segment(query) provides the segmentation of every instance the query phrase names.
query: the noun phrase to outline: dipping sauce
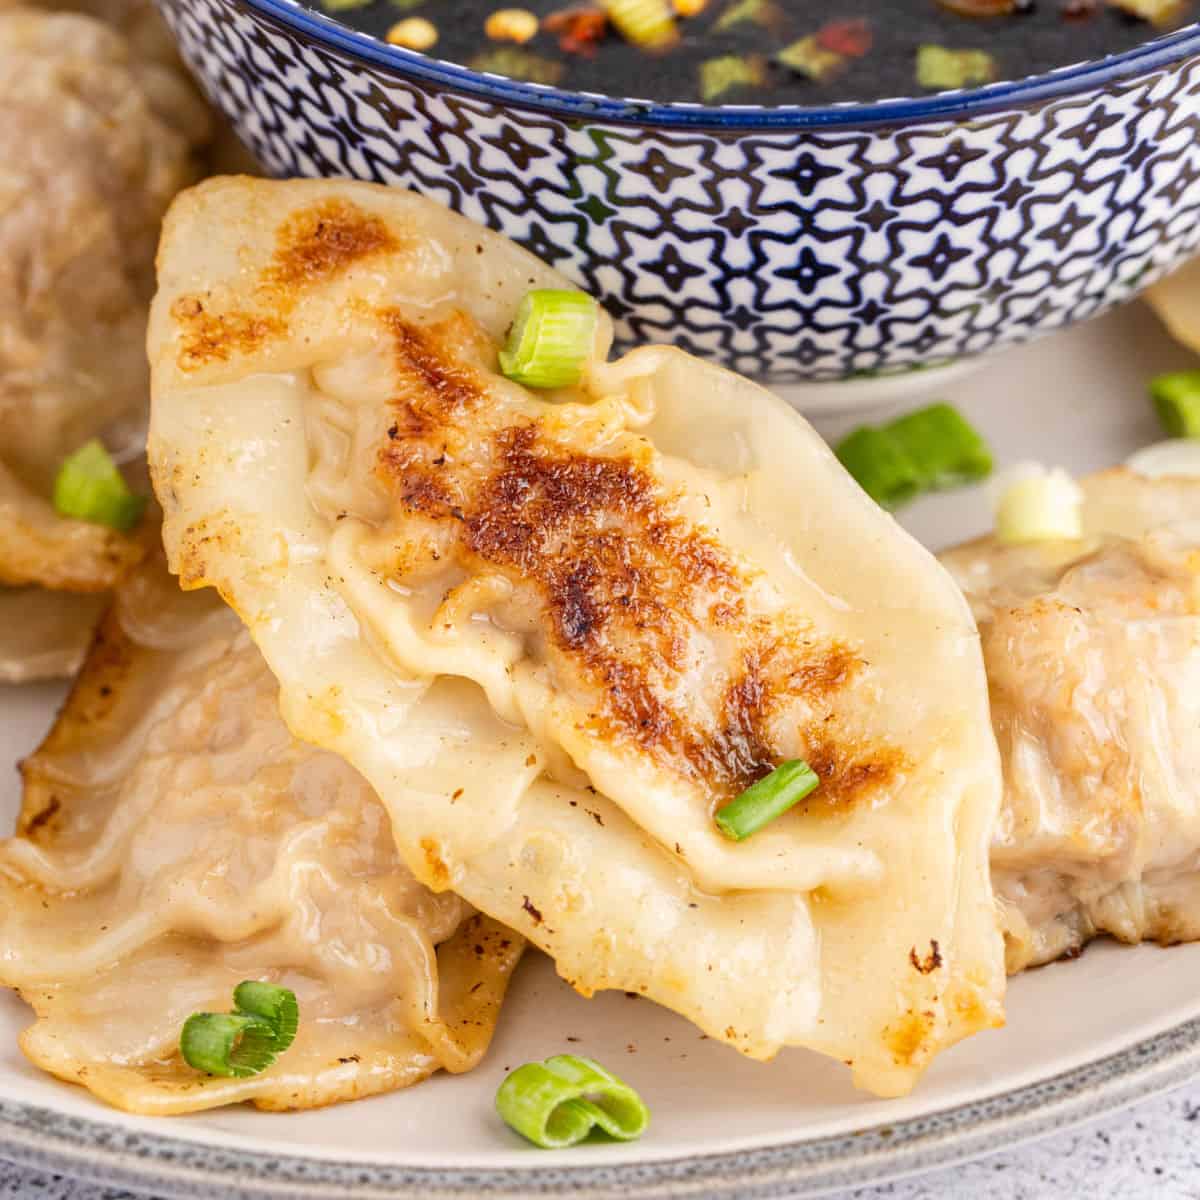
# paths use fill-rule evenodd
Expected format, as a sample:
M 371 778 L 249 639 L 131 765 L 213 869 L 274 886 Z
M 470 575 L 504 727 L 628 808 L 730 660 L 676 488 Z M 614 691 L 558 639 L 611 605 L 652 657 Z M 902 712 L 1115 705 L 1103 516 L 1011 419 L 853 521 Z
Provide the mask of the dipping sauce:
M 823 104 L 917 95 L 1031 75 L 1124 51 L 1196 19 L 1197 0 L 862 0 L 856 5 L 817 0 L 522 0 L 516 6 L 495 0 L 308 0 L 311 6 L 359 30 L 441 59 L 516 78 L 619 97 L 714 104 Z

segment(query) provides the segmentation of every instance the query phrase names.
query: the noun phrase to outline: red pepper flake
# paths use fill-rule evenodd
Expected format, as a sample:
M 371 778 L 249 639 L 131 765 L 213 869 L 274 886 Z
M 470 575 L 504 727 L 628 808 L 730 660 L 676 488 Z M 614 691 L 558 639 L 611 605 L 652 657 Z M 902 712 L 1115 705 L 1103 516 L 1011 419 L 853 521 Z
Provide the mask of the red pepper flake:
M 607 17 L 603 10 L 585 7 L 579 7 L 556 11 L 546 16 L 542 22 L 544 30 L 558 35 L 559 48 L 565 53 L 574 54 L 589 58 L 595 57 L 597 45 L 605 36 L 607 25 Z
M 870 20 L 859 18 L 826 23 L 815 35 L 817 45 L 824 49 L 845 57 L 858 58 L 865 56 L 871 50 L 873 43 L 873 33 Z
M 1064 0 L 1060 12 L 1064 20 L 1080 20 L 1092 18 L 1098 8 L 1098 0 Z

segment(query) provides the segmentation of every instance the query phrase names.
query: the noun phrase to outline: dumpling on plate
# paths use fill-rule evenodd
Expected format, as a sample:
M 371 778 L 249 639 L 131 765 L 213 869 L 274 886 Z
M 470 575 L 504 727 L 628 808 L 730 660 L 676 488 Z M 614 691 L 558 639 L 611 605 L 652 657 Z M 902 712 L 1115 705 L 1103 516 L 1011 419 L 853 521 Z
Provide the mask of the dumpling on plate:
M 948 552 L 941 558 L 962 586 L 979 620 L 991 692 L 993 721 L 1004 765 L 1004 804 L 992 849 L 992 878 L 1003 911 L 1009 972 L 1078 953 L 1091 938 L 1104 933 L 1129 943 L 1151 938 L 1166 944 L 1200 938 L 1200 613 L 1200 479 L 1153 479 L 1119 468 L 1082 480 L 1084 540 L 1004 545 L 989 536 Z
M 540 945 L 581 993 L 612 987 L 646 994 L 754 1058 L 800 1044 L 847 1061 L 860 1085 L 885 1095 L 905 1092 L 942 1047 L 1001 1020 L 1003 965 L 985 854 L 1001 786 L 977 635 L 963 598 L 936 562 L 860 492 L 813 431 L 784 403 L 745 381 L 669 348 L 647 348 L 606 364 L 610 325 L 602 316 L 585 386 L 535 395 L 497 373 L 497 348 L 526 290 L 566 281 L 512 244 L 413 194 L 350 182 L 220 179 L 187 192 L 167 216 L 149 338 L 153 385 L 150 459 L 172 568 L 188 588 L 214 585 L 241 615 L 281 683 L 281 709 L 296 734 L 342 754 L 370 780 L 388 808 L 404 861 L 431 888 L 450 888 Z M 713 811 L 785 760 L 804 757 L 821 777 L 817 792 L 764 830 L 735 845 L 716 829 Z
M 94 436 L 104 439 L 121 462 L 139 453 L 149 392 L 143 333 L 153 285 L 153 261 L 162 215 L 175 192 L 195 178 L 195 151 L 209 134 L 207 111 L 179 66 L 143 59 L 127 38 L 89 17 L 4 6 L 0 11 L 0 242 L 0 586 L 91 592 L 110 589 L 142 553 L 138 540 L 101 525 L 62 518 L 51 504 L 53 479 L 64 458 Z M 78 665 L 65 650 L 82 642 L 78 627 L 67 624 L 58 660 L 37 650 L 4 673 L 9 679 L 30 676 L 63 662 Z M 55 610 L 91 609 L 86 603 L 54 602 Z
M 1173 337 L 1192 350 L 1200 351 L 1200 259 L 1191 259 L 1149 288 L 1145 293 L 1146 299 Z
M 124 585 L 98 633 L 86 665 L 51 733 L 22 767 L 25 784 L 18 836 L 0 843 L 0 983 L 18 989 L 38 1017 L 20 1041 L 32 1062 L 123 1109 L 154 1115 L 178 1114 L 244 1100 L 269 1109 L 309 1108 L 407 1086 L 442 1068 L 458 1073 L 474 1067 L 486 1049 L 523 940 L 448 892 L 436 895 L 417 882 L 398 857 L 385 811 L 365 781 L 340 758 L 294 740 L 278 715 L 276 682 L 236 617 L 209 595 L 184 596 L 162 566 L 149 566 Z M 245 979 L 265 979 L 294 989 L 301 1005 L 298 1038 L 271 1068 L 252 1078 L 211 1078 L 189 1067 L 177 1052 L 181 1026 L 193 1011 L 228 1011 L 233 987 Z

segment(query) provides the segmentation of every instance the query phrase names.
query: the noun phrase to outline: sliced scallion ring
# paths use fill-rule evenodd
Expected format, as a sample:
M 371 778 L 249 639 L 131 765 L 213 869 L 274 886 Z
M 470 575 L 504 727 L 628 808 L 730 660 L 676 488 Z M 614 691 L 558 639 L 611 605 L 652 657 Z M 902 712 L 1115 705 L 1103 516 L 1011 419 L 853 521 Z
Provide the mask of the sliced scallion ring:
M 956 409 L 944 402 L 908 413 L 885 426 L 884 430 L 899 446 L 915 466 L 924 486 L 937 490 L 956 487 L 981 480 L 991 473 L 993 462 L 989 449 L 981 436 Z
M 297 997 L 291 990 L 273 984 L 249 980 L 239 984 L 233 994 L 235 1008 L 238 1012 L 261 1018 L 269 1022 L 275 1031 L 275 1053 L 281 1053 L 291 1045 L 298 1029 L 299 1013 Z
M 243 1078 L 259 1074 L 276 1060 L 276 1033 L 270 1022 L 248 1013 L 194 1013 L 185 1022 L 180 1035 L 180 1051 L 185 1061 L 195 1069 L 217 1076 Z
M 549 388 L 570 386 L 579 382 L 584 364 L 592 353 L 598 314 L 596 302 L 584 292 L 553 289 L 535 289 L 526 294 L 522 301 L 505 347 L 499 354 L 500 367 L 506 377 L 530 387 Z
M 733 840 L 741 841 L 765 827 L 819 787 L 820 779 L 805 760 L 797 759 L 785 762 L 741 793 L 732 801 L 717 811 L 714 820 L 721 832 Z
M 1172 438 L 1200 438 L 1200 369 L 1163 374 L 1152 380 L 1150 386 L 1151 397 L 1165 432 Z
M 835 453 L 841 463 L 868 495 L 884 508 L 894 509 L 915 498 L 924 488 L 916 466 L 900 446 L 883 430 L 863 426 L 848 435 L 835 447 Z
M 55 480 L 53 491 L 53 505 L 61 515 L 108 526 L 126 533 L 140 520 L 147 499 L 132 492 L 111 457 L 98 440 L 91 440 L 65 459 Z
M 258 1074 L 272 1065 L 278 1056 L 293 1043 L 298 1028 L 299 1010 L 295 992 L 277 985 L 247 979 L 234 989 L 235 1011 L 230 1013 L 195 1013 L 184 1023 L 180 1038 L 180 1054 L 190 1066 L 210 1074 L 243 1078 Z
M 1003 543 L 1014 544 L 1050 540 L 1077 540 L 1083 536 L 1083 493 L 1070 474 L 1061 468 L 1048 470 L 1037 464 L 1023 464 L 1009 470 L 1007 484 L 1002 479 L 996 504 L 995 531 L 997 540 Z
M 597 1130 L 616 1140 L 627 1141 L 640 1137 L 648 1124 L 649 1112 L 637 1092 L 591 1059 L 573 1055 L 559 1055 L 540 1062 L 527 1063 L 508 1074 L 496 1094 L 496 1109 L 506 1123 L 534 1144 L 549 1150 L 574 1146 Z
M 896 509 L 924 491 L 956 487 L 985 478 L 992 470 L 992 455 L 981 436 L 958 411 L 948 404 L 935 404 L 907 414 L 881 427 L 862 427 L 847 435 L 834 450 L 845 468 L 874 500 L 885 508 Z

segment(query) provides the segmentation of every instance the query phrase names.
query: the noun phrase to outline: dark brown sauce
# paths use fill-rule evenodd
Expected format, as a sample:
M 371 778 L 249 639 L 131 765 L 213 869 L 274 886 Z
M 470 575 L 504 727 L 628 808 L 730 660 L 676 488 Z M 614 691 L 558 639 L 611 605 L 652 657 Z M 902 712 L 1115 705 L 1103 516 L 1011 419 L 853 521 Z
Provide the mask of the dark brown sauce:
M 534 76 L 521 68 L 521 56 L 535 56 L 541 80 L 571 89 L 664 102 L 705 102 L 723 104 L 823 104 L 919 95 L 942 89 L 917 82 L 917 49 L 928 42 L 954 50 L 981 50 L 992 56 L 996 79 L 1017 79 L 1125 51 L 1196 18 L 1195 0 L 1182 0 L 1171 19 L 1155 26 L 1101 0 L 1015 0 L 987 7 L 1011 8 L 1005 15 L 966 17 L 931 0 L 860 0 L 859 4 L 831 3 L 827 0 L 774 0 L 758 20 L 727 21 L 730 11 L 743 0 L 709 0 L 700 14 L 677 21 L 681 37 L 670 50 L 651 54 L 625 41 L 610 28 L 600 41 L 563 50 L 563 11 L 602 8 L 585 0 L 430 0 L 400 7 L 392 0 L 372 0 L 364 6 L 330 14 L 342 22 L 382 38 L 400 19 L 422 17 L 436 26 L 438 39 L 426 53 L 435 58 L 479 67 L 481 55 L 505 50 L 509 68 L 493 67 L 499 74 Z M 780 63 L 780 51 L 807 36 L 823 37 L 829 46 L 851 51 L 822 78 L 811 78 Z M 484 29 L 489 14 L 514 5 L 528 10 L 541 20 L 538 34 L 522 45 L 490 39 Z M 750 62 L 762 78 L 757 84 L 735 84 L 716 96 L 702 96 L 703 64 L 728 55 Z M 307 0 L 320 11 L 320 0 Z

